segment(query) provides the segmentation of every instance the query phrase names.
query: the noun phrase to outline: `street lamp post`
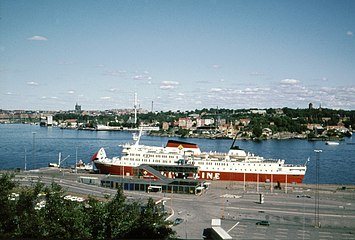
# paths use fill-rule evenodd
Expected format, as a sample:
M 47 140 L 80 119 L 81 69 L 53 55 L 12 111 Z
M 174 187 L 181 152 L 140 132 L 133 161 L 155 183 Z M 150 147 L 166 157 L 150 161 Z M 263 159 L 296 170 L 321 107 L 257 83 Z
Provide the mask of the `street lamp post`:
M 24 162 L 25 160 L 24 167 L 24 171 L 27 171 L 27 151 L 25 146 L 25 157 Z
M 33 136 L 32 146 L 33 144 L 32 149 L 32 160 L 34 165 L 35 163 L 35 138 L 36 132 L 32 132 Z
M 316 154 L 316 182 L 315 199 L 315 227 L 319 228 L 321 225 L 319 217 L 319 179 L 320 171 L 319 173 L 320 167 L 319 160 L 319 156 L 322 151 L 323 150 L 314 150 L 314 151 Z
M 77 159 L 77 155 L 78 147 L 76 147 L 76 157 L 75 168 L 75 172 L 77 175 L 77 163 L 78 165 Z

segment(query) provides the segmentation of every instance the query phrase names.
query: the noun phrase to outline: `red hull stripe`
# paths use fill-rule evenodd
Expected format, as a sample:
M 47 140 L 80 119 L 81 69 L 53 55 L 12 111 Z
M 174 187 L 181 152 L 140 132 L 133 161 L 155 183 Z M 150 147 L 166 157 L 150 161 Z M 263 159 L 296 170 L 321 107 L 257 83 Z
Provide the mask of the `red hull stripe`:
M 276 183 L 278 182 L 283 183 L 287 182 L 288 183 L 302 183 L 304 175 L 296 175 L 274 174 L 267 174 L 245 173 L 219 172 L 204 172 L 200 171 L 198 175 L 198 179 L 210 180 L 233 181 L 237 181 L 244 182 L 242 181 L 251 182 L 271 182 Z M 99 163 L 95 163 L 96 167 L 101 171 L 99 172 L 103 174 L 124 175 L 128 175 L 133 176 L 133 167 L 127 166 L 107 165 Z M 166 177 L 173 174 L 165 173 Z
M 246 173 L 242 173 L 220 172 L 201 172 L 200 170 L 199 175 L 200 179 L 211 180 L 237 181 L 258 182 L 272 182 L 277 183 L 275 182 L 285 183 L 287 180 L 287 183 L 302 183 L 304 176 L 305 175 L 297 175 L 275 174 L 268 174 Z

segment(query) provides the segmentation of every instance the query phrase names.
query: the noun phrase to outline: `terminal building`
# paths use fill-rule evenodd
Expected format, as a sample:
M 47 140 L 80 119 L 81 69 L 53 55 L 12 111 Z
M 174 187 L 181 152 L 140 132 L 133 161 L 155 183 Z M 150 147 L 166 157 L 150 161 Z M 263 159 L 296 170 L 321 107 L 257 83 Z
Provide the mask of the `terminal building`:
M 189 173 L 198 171 L 197 167 L 193 166 L 154 166 L 154 167 L 147 165 L 141 165 L 135 169 L 134 176 L 128 176 L 108 175 L 101 179 L 101 186 L 109 188 L 120 188 L 124 190 L 133 191 L 158 192 L 171 193 L 194 194 L 199 195 L 208 189 L 210 183 L 203 180 L 189 179 L 183 177 Z M 173 175 L 179 176 L 175 178 L 170 178 L 163 175 L 162 172 L 174 173 Z

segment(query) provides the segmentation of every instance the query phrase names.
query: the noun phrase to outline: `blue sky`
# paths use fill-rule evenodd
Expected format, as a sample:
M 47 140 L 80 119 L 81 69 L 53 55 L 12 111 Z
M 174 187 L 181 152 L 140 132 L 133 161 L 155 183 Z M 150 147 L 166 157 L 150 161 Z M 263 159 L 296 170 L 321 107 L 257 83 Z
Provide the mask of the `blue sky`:
M 138 1 L 94 1 L 0 0 L 0 109 L 65 110 L 73 109 L 77 101 L 84 110 L 98 110 L 133 107 L 134 93 L 138 93 L 139 106 L 151 111 L 152 101 L 155 110 L 190 110 L 215 107 L 224 108 L 275 108 L 279 107 L 308 108 L 308 103 L 334 109 L 355 109 L 355 1 L 338 0 L 306 1 L 269 0 L 237 1 L 216 0 Z

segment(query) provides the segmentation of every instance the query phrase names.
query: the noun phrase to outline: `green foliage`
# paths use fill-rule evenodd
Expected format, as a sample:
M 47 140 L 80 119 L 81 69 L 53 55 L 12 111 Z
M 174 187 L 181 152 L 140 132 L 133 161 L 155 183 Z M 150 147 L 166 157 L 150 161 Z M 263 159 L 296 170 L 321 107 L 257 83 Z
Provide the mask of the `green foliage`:
M 303 133 L 307 131 L 307 124 L 320 124 L 324 126 L 337 125 L 341 122 L 348 128 L 355 129 L 355 111 L 338 110 L 322 108 L 291 109 L 286 107 L 281 109 L 266 109 L 266 114 L 261 115 L 251 113 L 250 109 L 234 109 L 214 108 L 189 111 L 176 111 L 139 113 L 137 126 L 141 123 L 148 123 L 152 125 L 162 127 L 163 122 L 170 123 L 169 133 L 178 135 L 185 137 L 189 135 L 189 130 L 179 128 L 177 130 L 173 128 L 174 124 L 179 118 L 188 117 L 192 114 L 198 115 L 202 118 L 222 119 L 229 123 L 234 123 L 243 118 L 248 118 L 251 120 L 250 124 L 243 129 L 244 132 L 252 132 L 254 137 L 259 137 L 263 135 L 259 131 L 265 128 L 270 128 L 273 133 L 284 132 L 299 133 Z M 63 120 L 71 118 L 78 119 L 79 122 L 84 123 L 86 127 L 93 127 L 99 124 L 108 124 L 111 126 L 132 127 L 136 127 L 132 120 L 132 113 L 115 115 L 113 112 L 105 111 L 95 116 L 81 115 L 69 113 L 67 114 L 56 114 L 54 117 L 55 120 Z M 195 121 L 193 126 L 197 126 Z M 161 134 L 165 131 L 161 130 Z
M 262 132 L 262 130 L 260 126 L 256 125 L 253 127 L 253 135 L 258 138 L 261 136 Z
M 11 235 L 7 234 L 10 232 L 14 232 L 16 229 L 16 217 L 14 214 L 16 207 L 15 201 L 14 201 L 8 198 L 18 184 L 17 183 L 13 181 L 14 176 L 15 175 L 6 173 L 1 175 L 0 182 L 0 234 L 0 238 L 7 238 Z
M 177 130 L 176 134 L 181 136 L 182 137 L 187 136 L 189 134 L 189 130 L 183 129 L 178 129 L 178 132 Z
M 164 220 L 164 216 L 160 214 L 153 200 L 151 198 L 144 208 L 137 202 L 127 203 L 122 191 L 118 189 L 117 193 L 112 200 L 105 202 L 101 202 L 91 197 L 84 203 L 71 201 L 63 198 L 65 193 L 60 185 L 53 183 L 49 186 L 45 186 L 39 182 L 33 187 L 24 187 L 19 190 L 19 197 L 15 200 L 10 200 L 9 196 L 19 184 L 13 181 L 14 175 L 3 174 L 0 179 L 0 201 L 2 207 L 0 209 L 1 218 L 0 223 L 0 238 L 16 238 L 20 239 L 25 238 L 36 239 L 40 238 L 57 239 L 133 239 L 141 238 L 160 239 L 167 239 L 174 236 L 174 233 Z M 41 207 L 38 207 L 41 202 Z

